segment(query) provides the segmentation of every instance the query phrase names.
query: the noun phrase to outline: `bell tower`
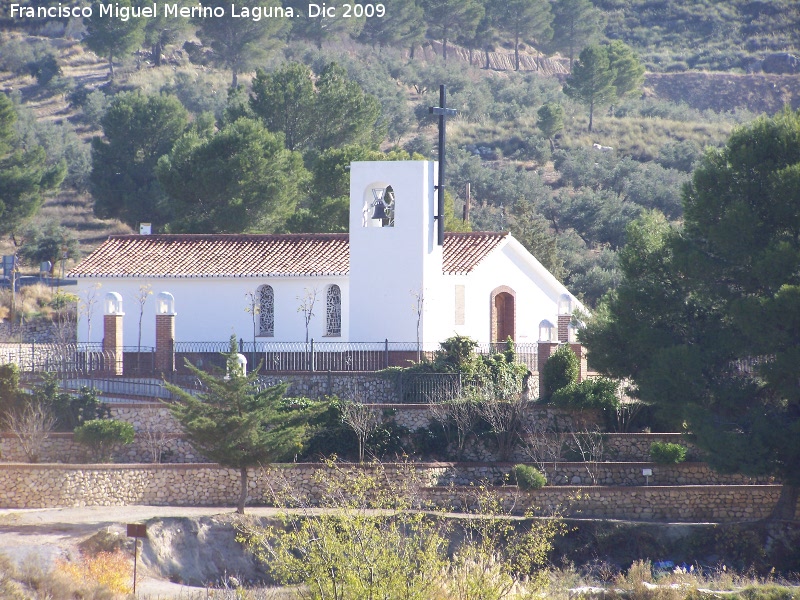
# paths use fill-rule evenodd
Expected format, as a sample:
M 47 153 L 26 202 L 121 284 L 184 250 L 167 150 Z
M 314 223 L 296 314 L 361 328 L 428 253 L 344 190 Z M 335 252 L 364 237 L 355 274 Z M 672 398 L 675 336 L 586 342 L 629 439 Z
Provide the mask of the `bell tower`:
M 432 313 L 434 302 L 442 284 L 442 246 L 437 244 L 437 228 L 435 191 L 437 164 L 432 161 L 377 161 L 352 163 L 350 171 L 350 219 L 349 223 L 350 255 L 350 341 L 368 341 L 415 342 L 419 320 L 420 342 L 431 344 L 443 340 L 441 319 L 436 319 Z M 417 298 L 420 294 L 423 299 L 419 315 Z

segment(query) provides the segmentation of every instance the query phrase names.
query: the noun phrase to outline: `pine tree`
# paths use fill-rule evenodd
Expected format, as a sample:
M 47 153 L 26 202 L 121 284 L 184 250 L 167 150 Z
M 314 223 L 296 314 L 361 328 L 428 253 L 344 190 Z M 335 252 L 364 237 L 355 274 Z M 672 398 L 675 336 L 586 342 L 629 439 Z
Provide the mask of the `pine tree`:
M 551 26 L 553 18 L 549 2 L 545 0 L 510 0 L 499 4 L 498 16 L 497 21 L 501 29 L 512 37 L 514 41 L 515 65 L 515 71 L 520 69 L 519 46 L 522 41 L 529 41 L 544 42 L 550 40 L 554 34 Z
M 563 124 L 564 112 L 562 106 L 556 103 L 549 103 L 542 106 L 537 112 L 537 126 L 547 138 L 550 143 L 551 151 L 555 151 L 555 147 L 553 139 L 555 135 L 564 129 L 564 122 Z
M 574 56 L 579 50 L 593 42 L 603 27 L 603 15 L 599 9 L 595 8 L 590 0 L 555 0 L 553 7 L 554 18 L 553 23 L 554 34 L 552 38 L 554 50 L 567 50 L 570 62 L 570 71 L 573 67 Z
M 468 36 L 472 35 L 485 13 L 484 7 L 476 0 L 423 0 L 423 6 L 425 13 L 425 20 L 428 24 L 429 35 L 433 38 L 442 42 L 443 50 L 442 58 L 447 61 L 447 46 L 448 42 L 460 36 Z
M 236 335 L 230 339 L 230 350 L 227 355 L 228 376 L 218 377 L 205 373 L 187 362 L 187 366 L 206 387 L 207 391 L 195 396 L 175 386 L 167 385 L 178 400 L 169 406 L 171 413 L 180 424 L 188 440 L 201 454 L 223 466 L 239 470 L 241 486 L 236 511 L 243 515 L 247 498 L 248 469 L 267 465 L 290 457 L 300 451 L 312 411 L 308 409 L 293 409 L 282 406 L 281 401 L 287 387 L 283 384 L 256 391 L 257 369 L 245 376 L 237 360 Z
M 109 73 L 109 78 L 114 79 L 114 57 L 118 58 L 139 45 L 143 38 L 143 31 L 144 21 L 140 18 L 129 18 L 126 22 L 114 16 L 101 15 L 100 8 L 101 2 L 92 2 L 92 16 L 85 20 L 86 29 L 87 31 L 83 41 L 87 48 L 100 56 L 108 57 Z M 120 0 L 114 3 L 122 8 L 131 8 L 135 4 L 130 0 Z
M 608 54 L 601 46 L 589 46 L 582 51 L 578 60 L 573 66 L 572 71 L 565 84 L 563 90 L 566 95 L 588 106 L 589 110 L 589 119 L 588 132 L 593 130 L 593 116 L 595 107 L 601 106 L 610 102 L 616 97 L 616 90 L 614 84 L 616 73 L 610 66 Z
M 624 279 L 593 316 L 580 338 L 588 347 L 594 367 L 615 377 L 632 377 L 641 398 L 657 407 L 663 418 L 686 425 L 706 452 L 706 460 L 718 470 L 756 476 L 774 476 L 783 483 L 781 496 L 772 517 L 793 520 L 800 492 L 800 388 L 797 381 L 797 365 L 800 360 L 800 191 L 800 113 L 786 110 L 773 118 L 763 117 L 733 133 L 724 148 L 708 152 L 684 192 L 684 230 L 672 230 L 663 217 L 649 214 L 628 229 L 628 243 L 619 254 Z
M 214 64 L 229 69 L 232 75 L 231 84 L 233 88 L 238 87 L 238 75 L 253 68 L 255 64 L 262 62 L 274 51 L 281 47 L 288 33 L 289 18 L 262 18 L 259 22 L 249 18 L 233 17 L 230 11 L 231 3 L 227 0 L 211 0 L 204 3 L 208 7 L 222 7 L 226 15 L 216 18 L 198 18 L 198 36 L 204 45 L 210 47 L 212 52 L 211 59 Z M 239 0 L 236 5 L 238 10 L 259 8 L 268 10 L 282 6 L 278 0 Z
M 12 101 L 4 94 L 0 93 L 0 235 L 12 232 L 37 212 L 43 201 L 45 192 L 58 188 L 66 175 L 66 166 L 63 160 L 51 167 L 46 164 L 47 157 L 43 148 L 37 145 L 25 147 L 14 128 L 17 117 Z

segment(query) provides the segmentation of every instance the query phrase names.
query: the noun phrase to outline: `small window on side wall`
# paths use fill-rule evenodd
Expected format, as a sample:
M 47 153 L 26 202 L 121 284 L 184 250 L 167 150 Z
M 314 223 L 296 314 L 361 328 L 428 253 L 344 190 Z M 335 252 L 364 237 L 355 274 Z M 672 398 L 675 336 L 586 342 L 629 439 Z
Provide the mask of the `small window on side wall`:
M 326 336 L 331 337 L 341 337 L 341 291 L 338 285 L 333 284 L 327 288 L 326 299 Z

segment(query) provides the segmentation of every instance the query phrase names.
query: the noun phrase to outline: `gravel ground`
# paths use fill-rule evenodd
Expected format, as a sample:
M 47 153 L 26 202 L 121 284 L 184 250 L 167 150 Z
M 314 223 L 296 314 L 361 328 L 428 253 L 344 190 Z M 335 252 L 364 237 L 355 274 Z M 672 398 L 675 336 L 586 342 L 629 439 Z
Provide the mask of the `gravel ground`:
M 206 517 L 233 513 L 232 509 L 220 507 L 113 506 L 45 509 L 0 509 L 0 552 L 19 562 L 30 558 L 41 560 L 44 565 L 51 565 L 54 560 L 78 555 L 78 544 L 100 531 L 104 530 L 126 535 L 126 524 L 141 522 L 153 518 L 188 517 Z M 189 599 L 202 589 L 178 584 L 156 577 L 140 564 L 137 570 L 137 596 L 148 600 Z M 249 515 L 268 516 L 275 513 L 275 509 L 258 507 L 246 509 Z

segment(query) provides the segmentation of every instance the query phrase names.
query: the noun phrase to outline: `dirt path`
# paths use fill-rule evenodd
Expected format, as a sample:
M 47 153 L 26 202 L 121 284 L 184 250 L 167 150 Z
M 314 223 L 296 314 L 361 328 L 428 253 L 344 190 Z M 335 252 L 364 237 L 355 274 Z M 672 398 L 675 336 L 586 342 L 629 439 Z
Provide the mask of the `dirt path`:
M 195 518 L 229 514 L 234 510 L 222 507 L 113 506 L 109 507 L 90 507 L 43 509 L 0 509 L 0 553 L 5 554 L 19 563 L 25 560 L 38 560 L 48 567 L 56 559 L 77 555 L 79 543 L 102 530 L 125 535 L 127 524 L 141 522 L 154 518 L 186 517 Z M 144 569 L 137 573 L 137 596 L 153 599 L 188 598 L 191 591 L 198 591 L 202 588 L 192 588 L 161 579 Z M 274 514 L 276 509 L 258 507 L 247 510 L 250 515 L 267 516 Z

